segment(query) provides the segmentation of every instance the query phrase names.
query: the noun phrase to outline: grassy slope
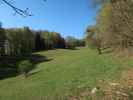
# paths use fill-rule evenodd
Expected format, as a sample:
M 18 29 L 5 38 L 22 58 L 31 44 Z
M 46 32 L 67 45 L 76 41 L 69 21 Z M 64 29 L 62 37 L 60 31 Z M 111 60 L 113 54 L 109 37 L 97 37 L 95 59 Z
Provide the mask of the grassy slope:
M 114 58 L 109 54 L 98 55 L 96 51 L 85 48 L 83 48 L 79 50 L 53 50 L 49 51 L 41 52 L 38 54 L 44 55 L 52 59 L 51 61 L 38 64 L 36 69 L 32 71 L 36 73 L 26 79 L 24 79 L 20 76 L 3 80 L 0 81 L 0 100 L 43 100 L 42 97 L 46 96 L 50 97 L 49 98 L 48 100 L 50 100 L 50 98 L 59 96 L 63 96 L 71 91 L 79 87 L 94 87 L 96 84 L 96 80 L 105 79 L 109 80 L 118 78 L 121 72 L 126 69 L 131 68 L 133 63 L 132 63 L 131 59 L 126 60 L 122 58 L 118 60 L 118 58 Z M 55 99 L 56 98 L 52 99 L 55 100 Z

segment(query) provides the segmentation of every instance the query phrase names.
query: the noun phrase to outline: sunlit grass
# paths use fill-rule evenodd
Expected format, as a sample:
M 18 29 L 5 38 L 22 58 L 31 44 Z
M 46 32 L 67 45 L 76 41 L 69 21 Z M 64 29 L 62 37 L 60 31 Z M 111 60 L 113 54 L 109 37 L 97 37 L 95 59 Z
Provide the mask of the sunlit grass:
M 119 78 L 121 74 L 121 72 L 130 68 L 131 68 L 133 63 L 131 59 L 112 57 L 112 54 L 108 54 L 98 55 L 99 54 L 95 50 L 91 50 L 87 48 L 81 48 L 78 50 L 68 50 L 60 49 L 41 52 L 37 53 L 46 56 L 52 60 L 45 62 L 43 62 L 37 65 L 37 68 L 33 70 L 34 74 L 25 79 L 21 76 L 10 78 L 3 80 L 0 81 L 0 100 L 54 100 L 58 100 L 63 99 L 64 96 L 76 90 L 76 88 L 87 87 L 93 87 L 96 85 L 97 81 L 102 79 L 107 80 L 111 80 Z

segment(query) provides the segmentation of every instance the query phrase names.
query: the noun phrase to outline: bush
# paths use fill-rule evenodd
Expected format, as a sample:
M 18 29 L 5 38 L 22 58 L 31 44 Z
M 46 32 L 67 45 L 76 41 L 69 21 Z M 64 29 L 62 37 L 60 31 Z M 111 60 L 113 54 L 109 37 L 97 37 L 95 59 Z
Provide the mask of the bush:
M 26 77 L 27 77 L 29 72 L 35 67 L 33 65 L 30 61 L 26 60 L 25 61 L 21 61 L 18 66 L 19 72 L 25 76 Z

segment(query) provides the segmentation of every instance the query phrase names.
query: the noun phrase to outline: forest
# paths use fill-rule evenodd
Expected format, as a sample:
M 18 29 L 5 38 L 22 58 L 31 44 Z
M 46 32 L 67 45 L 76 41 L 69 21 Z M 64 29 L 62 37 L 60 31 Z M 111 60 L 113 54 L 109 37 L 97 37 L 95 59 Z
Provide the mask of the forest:
M 1 42 L 0 40 L 1 46 L 0 52 L 1 56 L 7 55 L 11 56 L 28 55 L 29 55 L 34 52 L 43 50 L 47 50 L 61 48 L 68 48 L 73 49 L 77 46 L 83 46 L 85 45 L 84 40 L 77 39 L 73 37 L 69 36 L 66 39 L 61 36 L 60 33 L 54 32 L 45 31 L 39 30 L 41 31 L 36 31 L 32 30 L 28 27 L 21 28 L 17 28 L 5 29 L 1 27 L 0 30 L 0 36 Z

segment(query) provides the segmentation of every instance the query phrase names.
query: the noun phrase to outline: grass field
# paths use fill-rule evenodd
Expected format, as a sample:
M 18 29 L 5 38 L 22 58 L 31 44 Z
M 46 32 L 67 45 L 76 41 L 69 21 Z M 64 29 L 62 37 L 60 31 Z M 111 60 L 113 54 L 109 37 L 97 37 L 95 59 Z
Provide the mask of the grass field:
M 115 79 L 116 80 L 118 79 L 123 71 L 127 70 L 132 67 L 133 64 L 132 59 L 128 59 L 122 58 L 112 57 L 112 54 L 108 54 L 98 55 L 96 51 L 97 50 L 91 50 L 87 48 L 81 48 L 78 50 L 66 50 L 60 49 L 41 52 L 37 53 L 43 56 L 47 56 L 50 60 L 46 62 L 45 61 L 38 64 L 36 69 L 32 70 L 32 75 L 25 79 L 21 75 L 16 77 L 9 78 L 2 80 L 0 80 L 0 100 L 62 100 L 65 95 L 70 94 L 75 91 L 76 91 L 77 88 L 91 87 L 95 87 L 98 80 L 104 79 L 110 81 Z

